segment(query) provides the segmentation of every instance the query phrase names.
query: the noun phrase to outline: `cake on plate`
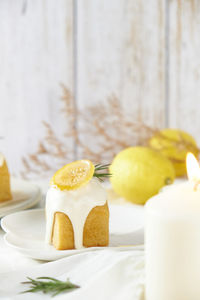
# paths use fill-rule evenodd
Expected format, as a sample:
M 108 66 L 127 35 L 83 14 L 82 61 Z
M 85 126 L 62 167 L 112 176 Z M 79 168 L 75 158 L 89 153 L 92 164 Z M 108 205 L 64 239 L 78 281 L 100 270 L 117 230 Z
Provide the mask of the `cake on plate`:
M 78 249 L 85 247 L 90 247 L 107 246 L 109 242 L 109 211 L 107 203 L 107 194 L 100 181 L 103 176 L 109 176 L 109 174 L 100 172 L 108 167 L 105 165 L 99 165 L 95 166 L 88 160 L 79 160 L 71 163 L 58 170 L 52 178 L 50 182 L 50 187 L 47 193 L 46 200 L 46 242 L 53 245 L 57 250 Z
M 7 200 L 11 200 L 12 198 L 11 190 L 10 185 L 10 176 L 7 165 L 5 158 L 3 155 L 3 154 L 0 153 L 0 202 L 7 201 Z

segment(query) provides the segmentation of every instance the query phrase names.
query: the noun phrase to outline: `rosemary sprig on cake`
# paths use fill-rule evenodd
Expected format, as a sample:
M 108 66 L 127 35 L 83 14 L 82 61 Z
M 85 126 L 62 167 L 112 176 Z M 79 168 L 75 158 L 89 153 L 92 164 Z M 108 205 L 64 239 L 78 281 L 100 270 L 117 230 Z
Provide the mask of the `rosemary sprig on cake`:
M 21 293 L 31 293 L 42 292 L 46 294 L 51 294 L 53 297 L 63 292 L 69 292 L 74 290 L 75 289 L 79 288 L 81 287 L 77 285 L 70 282 L 68 278 L 67 281 L 61 281 L 57 279 L 50 277 L 39 277 L 35 279 L 33 279 L 29 277 L 27 277 L 28 281 L 24 282 L 21 283 L 24 284 L 29 284 L 31 288 Z
M 108 167 L 109 169 L 110 164 L 96 164 L 95 167 L 93 177 L 95 177 L 99 179 L 100 181 L 104 181 L 103 180 L 110 177 L 112 175 L 109 172 Z M 105 171 L 106 169 L 106 173 Z

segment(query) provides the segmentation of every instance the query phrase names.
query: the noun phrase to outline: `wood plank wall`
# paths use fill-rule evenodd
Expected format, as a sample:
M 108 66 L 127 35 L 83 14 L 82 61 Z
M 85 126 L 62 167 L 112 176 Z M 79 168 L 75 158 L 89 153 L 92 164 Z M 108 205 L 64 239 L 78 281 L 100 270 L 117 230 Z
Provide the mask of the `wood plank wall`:
M 65 121 L 60 114 L 60 100 L 61 94 L 60 82 L 64 82 L 73 90 L 74 67 L 73 66 L 73 0 L 49 0 L 34 0 L 27 1 L 23 0 L 0 0 L 0 82 L 0 136 L 5 137 L 0 142 L 1 151 L 5 153 L 8 159 L 11 171 L 16 173 L 22 168 L 21 159 L 22 156 L 32 152 L 36 149 L 38 141 L 44 134 L 44 129 L 41 122 L 44 120 L 50 122 L 55 129 L 58 135 L 62 132 L 62 128 Z
M 150 124 L 164 125 L 165 121 L 165 52 L 165 9 L 163 0 L 149 1 L 94 0 L 78 1 L 78 104 L 82 106 L 92 102 L 105 101 L 111 94 L 115 94 L 123 104 L 124 108 L 133 111 L 133 119 L 139 114 Z
M 184 0 L 179 0 L 175 1 L 169 1 L 169 67 L 169 125 L 173 127 L 180 127 L 192 133 L 198 140 L 200 143 L 200 1 L 196 0 L 192 0 L 188 1 Z
M 0 142 L 0 148 L 8 158 L 11 171 L 17 174 L 22 168 L 21 157 L 36 150 L 38 141 L 42 139 L 44 135 L 42 120 L 50 122 L 57 135 L 61 137 L 66 120 L 60 112 L 62 105 L 59 98 L 63 95 L 59 84 L 63 82 L 75 97 L 75 104 L 76 110 L 83 109 L 88 106 L 106 102 L 111 95 L 115 95 L 120 101 L 124 110 L 132 114 L 133 119 L 139 118 L 149 125 L 162 128 L 167 126 L 182 128 L 193 134 L 200 143 L 200 120 L 199 116 L 200 108 L 200 54 L 200 2 L 196 0 L 109 0 L 16 0 L 0 0 L 0 136 L 4 137 Z M 75 126 L 79 127 L 79 120 L 75 118 Z

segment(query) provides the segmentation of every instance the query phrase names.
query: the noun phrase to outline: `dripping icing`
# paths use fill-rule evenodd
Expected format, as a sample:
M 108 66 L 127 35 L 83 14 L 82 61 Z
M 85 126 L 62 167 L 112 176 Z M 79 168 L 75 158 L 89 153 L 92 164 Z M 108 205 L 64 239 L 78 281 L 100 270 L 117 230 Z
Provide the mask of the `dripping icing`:
M 61 212 L 67 215 L 71 221 L 73 228 L 74 232 L 74 236 L 75 248 L 78 249 L 83 248 L 83 231 L 86 219 L 88 215 L 93 208 L 97 206 L 101 206 L 105 205 L 107 199 L 106 192 L 97 179 L 93 178 L 88 184 L 75 190 L 62 191 L 54 186 L 50 187 L 47 193 L 46 200 L 46 235 L 45 239 L 47 243 L 51 244 L 52 233 L 54 217 L 55 212 Z
M 0 167 L 2 167 L 4 163 L 4 159 L 5 160 L 3 155 L 0 153 Z

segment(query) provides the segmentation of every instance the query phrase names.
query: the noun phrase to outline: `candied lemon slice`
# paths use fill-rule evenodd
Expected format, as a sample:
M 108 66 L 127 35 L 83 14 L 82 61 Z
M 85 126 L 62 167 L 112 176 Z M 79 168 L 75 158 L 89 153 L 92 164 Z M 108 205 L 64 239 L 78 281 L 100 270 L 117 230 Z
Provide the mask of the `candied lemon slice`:
M 87 160 L 79 160 L 68 164 L 63 167 L 56 172 L 52 178 L 50 183 L 53 185 L 57 186 L 60 190 L 71 190 L 76 189 L 89 182 L 93 176 L 95 168 L 91 161 Z

